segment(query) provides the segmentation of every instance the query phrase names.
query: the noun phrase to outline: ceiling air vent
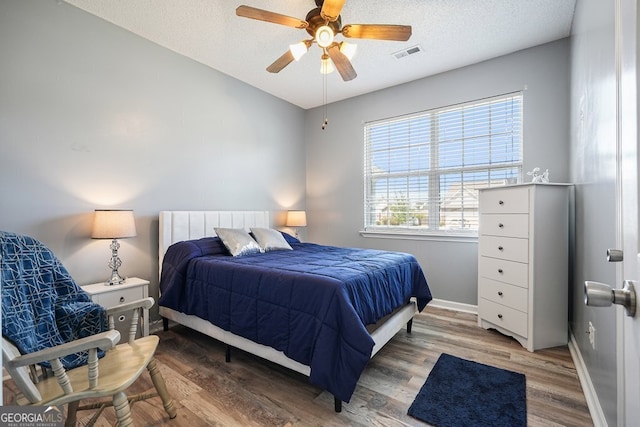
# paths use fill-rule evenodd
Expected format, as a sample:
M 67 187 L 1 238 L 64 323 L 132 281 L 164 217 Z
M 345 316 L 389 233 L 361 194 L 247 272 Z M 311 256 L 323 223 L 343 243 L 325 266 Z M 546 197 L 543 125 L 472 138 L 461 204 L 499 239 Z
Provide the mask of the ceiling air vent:
M 413 46 L 394 53 L 392 54 L 396 59 L 400 59 L 422 52 L 422 48 L 418 45 Z

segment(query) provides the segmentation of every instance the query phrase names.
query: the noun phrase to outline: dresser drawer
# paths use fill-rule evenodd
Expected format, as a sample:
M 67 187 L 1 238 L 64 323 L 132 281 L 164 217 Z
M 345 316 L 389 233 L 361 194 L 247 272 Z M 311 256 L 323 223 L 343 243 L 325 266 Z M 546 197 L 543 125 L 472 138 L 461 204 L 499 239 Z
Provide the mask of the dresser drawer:
M 529 189 L 525 187 L 521 188 L 515 188 L 485 190 L 481 194 L 480 213 L 525 213 L 529 212 Z
M 528 247 L 529 243 L 528 239 L 486 235 L 479 239 L 479 253 L 481 256 L 485 256 L 509 260 L 526 263 L 528 260 Z
M 529 189 L 525 187 L 521 188 L 510 188 L 489 190 L 485 190 L 482 195 L 482 202 L 480 205 L 480 213 L 525 213 L 529 212 Z
M 525 338 L 528 336 L 527 329 L 527 314 L 511 308 L 502 305 L 486 299 L 479 299 L 478 314 L 483 320 L 485 320 L 510 331 Z
M 517 310 L 526 313 L 528 310 L 528 289 L 501 282 L 496 281 L 483 277 L 479 278 L 479 293 L 478 298 L 483 298 Z
M 136 287 L 132 288 L 128 288 L 99 294 L 93 296 L 94 301 L 107 308 L 113 307 L 122 304 L 135 301 L 144 298 L 144 291 L 143 287 Z
M 502 282 L 509 283 L 520 287 L 527 288 L 528 286 L 528 264 L 488 257 L 480 257 L 479 259 L 478 270 L 479 276 Z
M 480 214 L 479 235 L 491 235 L 524 238 L 529 238 L 529 218 L 528 214 Z

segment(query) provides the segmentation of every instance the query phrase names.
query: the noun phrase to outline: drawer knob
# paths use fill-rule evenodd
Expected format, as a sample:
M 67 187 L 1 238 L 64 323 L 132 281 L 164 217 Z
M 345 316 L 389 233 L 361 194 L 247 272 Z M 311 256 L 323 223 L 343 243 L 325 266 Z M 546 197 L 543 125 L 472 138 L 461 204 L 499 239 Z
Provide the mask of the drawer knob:
M 498 273 L 501 274 L 503 274 L 503 269 L 499 268 L 501 269 L 498 269 Z
M 119 301 L 120 303 L 124 303 L 125 301 L 125 297 L 120 297 Z
M 118 319 L 119 322 L 124 322 L 126 318 L 125 315 L 120 315 Z
M 503 318 L 503 315 L 502 314 L 498 314 L 498 318 L 501 319 Z
M 504 201 L 503 200 L 499 200 L 498 204 L 499 202 L 499 205 L 504 205 Z
M 500 228 L 504 228 L 504 224 L 503 223 L 499 223 L 498 226 Z
M 498 291 L 498 295 L 501 296 L 503 296 L 503 292 L 502 291 Z
M 503 249 L 503 246 L 499 246 L 498 249 L 499 251 L 503 251 L 504 247 Z

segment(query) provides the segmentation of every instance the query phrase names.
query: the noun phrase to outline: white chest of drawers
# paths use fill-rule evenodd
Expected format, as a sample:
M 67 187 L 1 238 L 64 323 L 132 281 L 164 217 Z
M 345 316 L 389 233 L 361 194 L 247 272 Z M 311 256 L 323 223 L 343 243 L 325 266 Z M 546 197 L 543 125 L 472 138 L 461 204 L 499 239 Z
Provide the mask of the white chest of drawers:
M 480 215 L 478 249 L 478 324 L 487 329 L 492 328 L 513 337 L 530 351 L 566 344 L 568 339 L 569 230 L 569 214 L 572 186 L 568 184 L 522 184 L 511 186 L 482 189 L 479 193 L 479 211 Z

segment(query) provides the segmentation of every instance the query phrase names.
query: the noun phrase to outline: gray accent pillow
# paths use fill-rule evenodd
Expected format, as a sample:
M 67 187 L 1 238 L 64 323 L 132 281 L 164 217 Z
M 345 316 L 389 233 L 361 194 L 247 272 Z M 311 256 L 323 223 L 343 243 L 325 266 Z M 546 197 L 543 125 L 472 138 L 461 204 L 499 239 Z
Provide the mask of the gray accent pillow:
M 261 248 L 251 236 L 243 229 L 227 228 L 214 228 L 215 233 L 220 239 L 231 254 L 233 256 L 240 256 L 262 252 Z
M 260 247 L 264 252 L 276 250 L 292 250 L 292 248 L 281 233 L 277 230 L 268 228 L 251 228 L 254 237 Z

